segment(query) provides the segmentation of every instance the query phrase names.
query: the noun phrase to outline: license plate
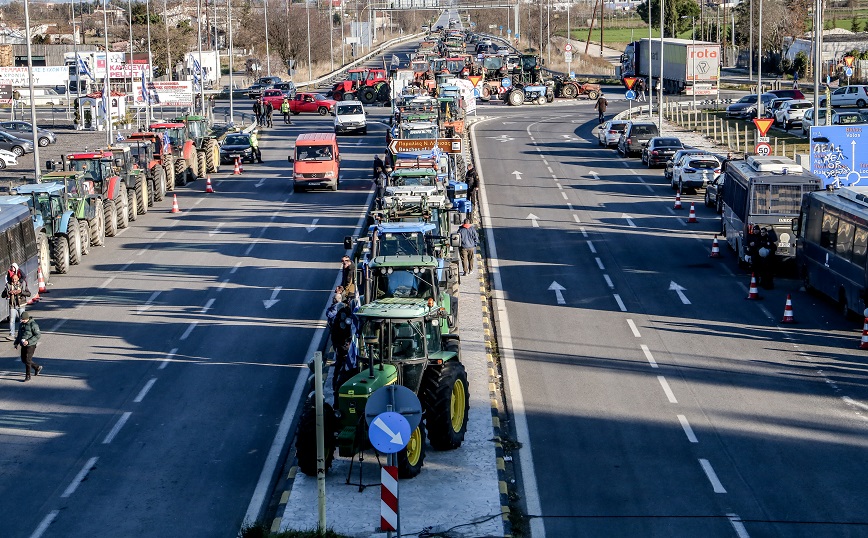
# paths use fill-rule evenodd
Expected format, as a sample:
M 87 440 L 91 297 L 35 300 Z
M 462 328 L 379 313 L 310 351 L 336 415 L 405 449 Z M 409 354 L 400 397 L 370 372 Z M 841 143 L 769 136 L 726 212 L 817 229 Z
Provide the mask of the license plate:
M 239 158 L 240 156 L 240 154 L 229 154 L 230 158 Z

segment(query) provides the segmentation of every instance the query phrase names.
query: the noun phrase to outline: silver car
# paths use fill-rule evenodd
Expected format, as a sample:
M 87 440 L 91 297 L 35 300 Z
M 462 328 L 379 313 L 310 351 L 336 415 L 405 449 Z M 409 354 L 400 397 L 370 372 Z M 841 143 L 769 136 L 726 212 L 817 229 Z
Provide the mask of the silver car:
M 32 124 L 24 121 L 6 121 L 0 123 L 0 131 L 8 133 L 15 137 L 21 138 L 27 140 L 33 140 L 32 128 Z M 45 129 L 37 127 L 37 137 L 39 146 L 44 147 L 50 144 L 56 143 L 57 139 L 54 133 Z
M 624 131 L 628 122 L 623 120 L 609 120 L 602 125 L 598 130 L 598 142 L 600 146 L 610 147 L 613 146 L 617 146 L 620 136 Z

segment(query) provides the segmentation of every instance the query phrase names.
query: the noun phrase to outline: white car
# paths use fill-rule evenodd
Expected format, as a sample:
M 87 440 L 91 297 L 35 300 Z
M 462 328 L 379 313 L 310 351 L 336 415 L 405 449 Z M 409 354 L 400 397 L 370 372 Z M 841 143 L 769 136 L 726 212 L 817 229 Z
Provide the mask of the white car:
M 721 175 L 721 163 L 715 156 L 708 154 L 704 155 L 686 155 L 673 165 L 673 176 L 672 183 L 678 187 L 682 193 L 686 189 L 695 189 L 704 188 Z
M 801 124 L 805 111 L 813 107 L 811 101 L 803 99 L 801 100 L 792 100 L 784 102 L 775 113 L 775 123 L 783 126 L 785 130 L 789 130 L 792 125 L 797 122 Z
M 835 90 L 831 94 L 831 106 L 855 106 L 861 108 L 868 106 L 868 85 L 848 85 L 850 86 L 841 87 Z M 826 98 L 822 97 L 819 102 L 821 107 L 826 107 Z
M 624 131 L 628 122 L 625 120 L 610 120 L 601 125 L 598 131 L 598 142 L 600 146 L 616 146 L 621 135 Z
M 18 164 L 17 158 L 15 154 L 9 151 L 4 150 L 0 150 L 0 169 L 4 169 L 9 166 L 13 166 Z
M 367 133 L 367 128 L 366 113 L 362 103 L 358 101 L 338 101 L 333 109 L 334 119 L 334 126 L 335 134 L 339 134 L 353 132 Z

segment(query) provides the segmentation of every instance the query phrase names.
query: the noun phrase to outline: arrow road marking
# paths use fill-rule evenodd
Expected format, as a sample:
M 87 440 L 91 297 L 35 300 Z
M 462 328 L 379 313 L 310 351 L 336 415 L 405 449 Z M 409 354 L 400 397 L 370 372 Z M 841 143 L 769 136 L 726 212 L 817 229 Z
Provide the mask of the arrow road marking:
M 392 432 L 390 428 L 384 423 L 380 417 L 378 417 L 373 421 L 373 425 L 379 428 L 391 438 L 391 442 L 397 445 L 402 445 L 404 444 L 400 434 L 400 432 L 396 433 Z
M 683 304 L 690 305 L 691 303 L 687 298 L 683 292 L 687 289 L 672 281 L 671 282 L 669 288 L 670 291 L 674 291 L 677 293 Z
M 260 187 L 264 184 L 265 178 L 261 178 L 254 186 L 258 188 L 259 187 Z
M 311 225 L 306 227 L 307 232 L 310 233 L 316 229 L 319 219 L 317 218 L 313 220 Z
M 279 301 L 279 299 L 276 299 L 277 295 L 279 294 L 283 287 L 279 286 L 273 289 L 271 297 L 269 300 L 263 300 L 264 305 L 267 310 Z
M 548 288 L 549 291 L 554 291 L 556 296 L 557 304 L 561 305 L 565 305 L 565 300 L 562 293 L 567 288 L 565 288 L 555 281 L 554 280 Z
M 589 174 L 596 180 L 600 180 L 600 176 L 594 171 L 590 171 Z
M 512 172 L 512 175 L 516 175 L 515 176 L 517 180 L 521 180 L 522 178 L 522 174 L 521 172 L 516 170 L 517 171 Z
M 532 226 L 536 228 L 540 227 L 537 221 L 538 221 L 539 217 L 538 217 L 532 213 L 527 216 L 525 220 L 529 220 L 528 219 L 532 221 Z
M 137 308 L 137 313 L 142 313 L 150 309 L 153 305 L 154 300 L 160 295 L 161 291 L 157 291 L 153 293 L 145 303 Z
M 629 215 L 625 213 L 626 214 L 622 214 L 622 218 L 624 218 L 627 222 L 629 226 L 635 228 L 636 226 L 634 222 L 632 221 L 632 217 Z
M 496 140 L 503 143 L 511 141 L 515 140 L 514 139 L 513 137 L 510 137 L 504 134 L 505 135 L 501 135 L 494 137 L 486 137 L 490 139 Z

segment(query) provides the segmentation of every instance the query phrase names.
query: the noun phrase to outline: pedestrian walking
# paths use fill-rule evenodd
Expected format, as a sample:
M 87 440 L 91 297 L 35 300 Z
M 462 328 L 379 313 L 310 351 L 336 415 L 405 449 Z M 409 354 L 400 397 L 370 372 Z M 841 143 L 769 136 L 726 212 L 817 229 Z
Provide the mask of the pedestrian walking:
M 799 76 L 798 71 L 794 71 L 793 76 L 793 85 L 792 89 L 797 90 L 799 90 Z
M 17 275 L 21 281 L 26 287 L 26 279 L 24 274 L 17 263 L 12 263 L 7 271 L 6 276 L 5 283 L 8 284 L 13 281 L 12 280 L 13 275 Z
M 776 256 L 776 241 L 769 232 L 768 228 L 761 228 L 758 243 L 758 252 L 760 264 L 758 284 L 765 289 L 769 290 L 774 289 L 774 276 Z
M 21 345 L 21 360 L 25 367 L 25 382 L 31 380 L 31 369 L 34 376 L 38 376 L 44 368 L 33 362 L 33 358 L 36 348 L 41 336 L 40 330 L 35 320 L 30 317 L 29 313 L 25 312 L 21 316 L 21 323 L 14 344 L 16 349 Z
M 273 114 L 274 108 L 270 101 L 265 103 L 264 110 L 265 118 L 267 127 L 273 127 Z
M 463 225 L 459 228 L 460 244 L 459 250 L 464 276 L 472 273 L 475 255 L 475 250 L 478 245 L 478 234 L 469 219 L 464 219 Z
M 378 168 L 375 173 L 375 177 L 374 181 L 375 185 L 375 197 L 376 207 L 378 210 L 382 210 L 384 206 L 384 197 L 386 193 L 386 189 L 387 177 L 382 168 Z
M 467 185 L 467 196 L 473 206 L 477 206 L 477 191 L 479 182 L 476 170 L 472 163 L 468 163 L 465 178 L 465 182 Z
M 594 107 L 598 112 L 599 125 L 604 122 L 604 115 L 608 105 L 608 103 L 606 99 L 601 92 Z
M 636 82 L 635 86 L 637 95 L 637 102 L 646 102 L 646 84 L 644 78 L 639 78 Z
M 9 307 L 9 334 L 6 340 L 13 340 L 17 334 L 18 328 L 18 321 L 24 313 L 26 309 L 27 298 L 30 294 L 26 287 L 17 274 L 13 274 L 11 281 L 7 283 L 2 293 L 2 298 L 7 299 Z
M 285 124 L 292 125 L 292 122 L 290 116 L 290 105 L 288 99 L 284 98 L 283 102 L 281 104 L 280 110 L 284 117 Z
M 373 161 L 373 178 L 376 179 L 379 173 L 384 170 L 385 166 L 383 161 L 378 154 L 375 154 Z

